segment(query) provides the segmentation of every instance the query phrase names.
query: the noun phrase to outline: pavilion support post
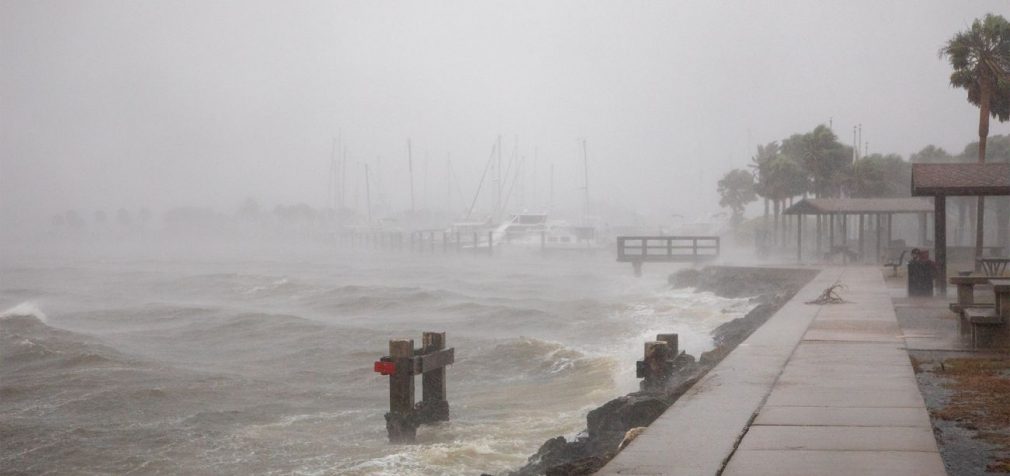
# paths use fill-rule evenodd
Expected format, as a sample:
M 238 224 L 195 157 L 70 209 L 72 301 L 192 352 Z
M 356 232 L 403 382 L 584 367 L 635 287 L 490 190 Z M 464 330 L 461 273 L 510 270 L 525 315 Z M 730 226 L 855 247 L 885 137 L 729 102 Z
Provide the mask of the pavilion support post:
M 797 261 L 802 263 L 802 250 L 803 244 L 802 239 L 803 215 L 797 215 L 796 221 L 797 239 Z
M 836 214 L 829 214 L 829 252 L 833 252 L 835 245 L 835 230 Z
M 947 277 L 946 248 L 946 196 L 937 194 L 934 198 L 934 242 L 936 269 L 937 271 L 936 283 L 938 291 L 941 297 L 946 296 Z
M 893 239 L 893 218 L 894 214 L 892 213 L 887 214 L 886 229 L 886 240 L 887 246 L 891 246 L 891 242 Z
M 847 221 L 848 214 L 841 214 L 841 223 L 842 231 L 841 229 L 842 244 L 843 246 L 847 245 L 848 241 L 848 226 L 847 228 L 848 220 Z
M 880 259 L 881 255 L 883 235 L 882 230 L 882 215 L 878 213 L 876 216 L 875 230 L 876 232 L 875 238 L 876 243 L 875 250 L 876 255 L 875 258 L 875 263 L 880 264 Z
M 858 248 L 857 259 L 860 263 L 865 261 L 865 252 L 864 219 L 864 214 L 860 213 L 858 217 Z
M 821 214 L 816 214 L 816 237 L 815 252 L 815 256 L 821 256 L 822 246 L 823 221 Z

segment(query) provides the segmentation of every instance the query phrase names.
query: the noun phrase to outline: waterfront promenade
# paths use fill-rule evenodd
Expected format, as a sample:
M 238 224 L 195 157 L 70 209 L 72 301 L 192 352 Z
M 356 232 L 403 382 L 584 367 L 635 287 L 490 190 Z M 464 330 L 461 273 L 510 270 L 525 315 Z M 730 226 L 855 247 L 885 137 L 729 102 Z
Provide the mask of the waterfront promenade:
M 908 475 L 925 476 L 946 474 L 889 295 L 879 268 L 873 267 L 825 268 L 793 298 L 681 398 L 598 474 L 616 475 L 844 475 Z M 848 288 L 841 292 L 847 304 L 805 305 L 837 280 Z

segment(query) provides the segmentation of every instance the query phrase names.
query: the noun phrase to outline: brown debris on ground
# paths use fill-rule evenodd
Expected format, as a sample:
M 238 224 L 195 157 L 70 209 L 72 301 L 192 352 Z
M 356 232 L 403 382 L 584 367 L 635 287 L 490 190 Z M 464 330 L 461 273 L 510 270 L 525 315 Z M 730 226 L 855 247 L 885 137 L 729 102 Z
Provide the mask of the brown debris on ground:
M 945 380 L 943 386 L 952 392 L 946 404 L 930 411 L 933 418 L 954 422 L 961 427 L 976 432 L 975 437 L 999 448 L 1001 454 L 985 467 L 988 472 L 1004 473 L 1010 471 L 1010 409 L 1010 356 L 979 357 L 949 358 L 934 363 L 928 371 Z M 927 369 L 923 363 L 913 359 L 913 364 L 917 372 Z
M 838 293 L 838 289 L 846 289 L 846 285 L 836 282 L 827 288 L 814 300 L 805 302 L 805 304 L 815 305 L 836 304 L 841 304 L 846 302 Z

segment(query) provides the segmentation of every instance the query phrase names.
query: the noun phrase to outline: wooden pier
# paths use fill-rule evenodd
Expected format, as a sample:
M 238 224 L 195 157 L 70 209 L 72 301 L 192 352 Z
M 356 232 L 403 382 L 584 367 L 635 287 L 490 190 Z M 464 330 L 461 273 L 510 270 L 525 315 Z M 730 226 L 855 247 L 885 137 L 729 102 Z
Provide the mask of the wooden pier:
M 643 262 L 700 262 L 712 260 L 719 256 L 720 248 L 720 238 L 716 236 L 618 236 L 617 241 L 617 262 L 632 262 L 636 276 L 640 276 Z
M 333 234 L 337 245 L 358 249 L 364 249 L 406 251 L 422 254 L 451 253 L 461 253 L 493 255 L 498 244 L 494 241 L 493 232 L 481 233 L 469 233 L 451 232 L 444 230 L 417 230 L 409 232 L 395 231 L 346 231 Z

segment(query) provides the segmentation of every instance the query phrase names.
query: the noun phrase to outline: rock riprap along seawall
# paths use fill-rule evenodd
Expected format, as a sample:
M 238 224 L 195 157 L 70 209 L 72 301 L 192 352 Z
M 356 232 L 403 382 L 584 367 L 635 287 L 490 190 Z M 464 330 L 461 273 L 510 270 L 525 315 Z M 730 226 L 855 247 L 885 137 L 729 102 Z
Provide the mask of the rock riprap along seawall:
M 711 292 L 722 297 L 733 298 L 750 297 L 756 306 L 743 317 L 722 324 L 712 332 L 715 348 L 697 357 L 684 355 L 662 389 L 634 392 L 614 399 L 587 413 L 587 429 L 570 442 L 563 435 L 547 440 L 523 467 L 508 474 L 515 476 L 538 475 L 571 475 L 592 474 L 613 458 L 629 430 L 649 425 L 694 384 L 782 306 L 804 285 L 817 274 L 815 270 L 781 268 L 731 267 L 718 266 L 701 269 L 685 269 L 671 275 L 668 282 L 675 288 L 692 287 L 698 292 Z

